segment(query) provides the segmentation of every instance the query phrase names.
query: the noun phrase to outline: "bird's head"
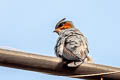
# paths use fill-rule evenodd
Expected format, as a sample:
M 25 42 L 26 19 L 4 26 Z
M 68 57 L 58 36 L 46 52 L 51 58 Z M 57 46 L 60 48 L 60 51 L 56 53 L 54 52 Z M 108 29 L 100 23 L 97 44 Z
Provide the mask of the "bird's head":
M 56 24 L 54 32 L 58 33 L 63 30 L 73 28 L 74 26 L 73 27 L 72 21 L 65 21 L 66 18 L 61 19 L 57 24 Z

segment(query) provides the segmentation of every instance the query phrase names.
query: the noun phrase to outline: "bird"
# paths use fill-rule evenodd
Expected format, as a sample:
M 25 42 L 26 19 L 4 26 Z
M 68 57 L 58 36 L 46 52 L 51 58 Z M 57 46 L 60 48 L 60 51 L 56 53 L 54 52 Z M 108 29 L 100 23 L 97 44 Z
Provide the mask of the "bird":
M 56 24 L 54 32 L 56 32 L 59 36 L 57 40 L 57 42 L 54 49 L 55 49 L 55 53 L 57 57 L 61 58 L 64 62 L 67 62 L 67 66 L 70 67 L 77 67 L 82 64 L 85 60 L 92 61 L 92 60 L 88 55 L 89 51 L 88 46 L 88 42 L 87 38 L 82 34 L 84 33 L 81 33 L 79 29 L 78 29 L 74 26 L 72 21 L 67 21 L 66 18 L 61 19 L 57 24 Z

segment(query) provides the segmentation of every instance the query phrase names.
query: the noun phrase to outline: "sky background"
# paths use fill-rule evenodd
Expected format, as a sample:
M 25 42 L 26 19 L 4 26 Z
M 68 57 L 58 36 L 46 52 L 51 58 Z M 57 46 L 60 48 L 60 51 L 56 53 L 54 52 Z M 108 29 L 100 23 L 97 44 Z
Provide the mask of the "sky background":
M 54 51 L 54 47 L 56 43 L 58 36 L 57 34 L 53 33 L 56 23 L 60 20 L 66 16 L 67 20 L 73 21 L 74 25 L 88 38 L 90 54 L 93 59 L 97 64 L 101 64 L 113 66 L 118 67 L 120 66 L 120 46 L 120 0 L 0 0 L 0 45 L 1 47 L 6 46 L 15 48 L 29 52 L 34 52 L 38 54 L 46 55 L 51 56 L 55 56 Z M 48 75 L 37 72 L 28 71 L 10 68 L 2 67 L 0 67 L 0 80 L 62 80 L 60 79 L 65 80 L 67 79 L 72 80 L 80 80 L 71 78 Z

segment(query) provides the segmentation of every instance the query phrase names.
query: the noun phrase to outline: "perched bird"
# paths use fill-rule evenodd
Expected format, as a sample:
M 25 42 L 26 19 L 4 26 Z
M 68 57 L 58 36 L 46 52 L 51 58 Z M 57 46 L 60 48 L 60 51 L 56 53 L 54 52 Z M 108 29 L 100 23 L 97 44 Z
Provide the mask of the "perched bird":
M 55 52 L 56 56 L 62 58 L 62 60 L 68 62 L 67 66 L 68 65 L 70 67 L 76 67 L 83 63 L 86 58 L 89 58 L 89 60 L 91 59 L 87 56 L 89 52 L 88 47 L 88 42 L 86 37 L 76 28 L 74 26 L 72 22 L 73 21 L 65 21 L 66 18 L 63 18 L 63 19 L 59 21 L 56 25 L 54 33 L 55 31 L 59 36 L 59 37 L 56 44 L 55 48 Z

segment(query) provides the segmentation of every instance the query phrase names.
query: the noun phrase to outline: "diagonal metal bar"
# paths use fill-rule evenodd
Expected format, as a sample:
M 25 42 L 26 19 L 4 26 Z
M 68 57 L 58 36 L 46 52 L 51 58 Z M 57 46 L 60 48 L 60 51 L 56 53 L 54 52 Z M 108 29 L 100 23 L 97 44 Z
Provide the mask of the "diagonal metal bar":
M 54 57 L 39 55 L 26 52 L 10 50 L 4 49 L 0 49 L 0 66 L 4 66 L 14 68 L 28 70 L 34 71 L 41 72 L 54 75 L 65 76 L 78 78 L 93 79 L 91 80 L 95 79 L 95 80 L 100 78 L 101 77 L 105 78 L 103 79 L 116 80 L 120 80 L 120 68 L 119 68 L 108 66 L 97 64 L 95 64 L 85 63 L 81 65 L 77 68 L 69 68 L 65 66 L 61 60 L 61 59 Z

